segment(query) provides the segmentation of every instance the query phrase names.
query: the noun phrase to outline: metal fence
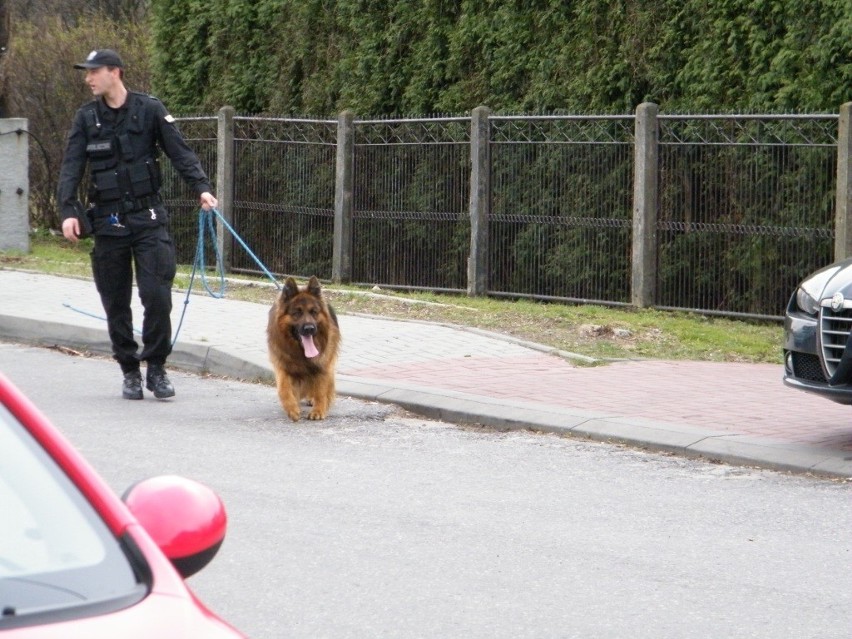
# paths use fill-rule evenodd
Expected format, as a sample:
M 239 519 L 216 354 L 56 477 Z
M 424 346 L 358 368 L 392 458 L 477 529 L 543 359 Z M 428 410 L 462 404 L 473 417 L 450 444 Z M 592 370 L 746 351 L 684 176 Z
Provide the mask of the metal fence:
M 837 116 L 660 116 L 659 171 L 657 306 L 759 316 L 780 315 L 800 278 L 832 261 L 837 163 Z
M 352 282 L 359 284 L 451 291 L 466 291 L 466 272 L 470 238 L 468 207 L 470 170 L 469 136 L 470 118 L 432 118 L 399 120 L 354 120 L 354 173 L 352 251 Z
M 262 263 L 273 273 L 314 274 L 323 279 L 330 279 L 334 222 L 336 122 L 332 120 L 313 120 L 236 117 L 235 122 L 234 144 L 235 148 L 233 225 Z M 245 251 L 232 251 L 231 269 L 238 272 L 258 272 L 258 266 Z
M 488 294 L 516 297 L 607 303 L 628 303 L 630 299 L 633 153 L 633 116 L 491 116 L 490 152 L 491 164 L 491 194 L 488 220 L 489 242 Z
M 352 119 L 348 147 L 342 140 L 341 120 L 233 117 L 233 168 L 215 171 L 217 135 L 222 135 L 221 117 L 180 118 L 180 127 L 211 175 L 233 175 L 233 185 L 219 184 L 216 191 L 232 188 L 233 205 L 228 213 L 236 232 L 273 274 L 334 279 L 341 252 L 349 253 L 342 280 L 364 285 L 470 293 L 473 204 L 471 193 L 472 117 L 389 119 Z M 838 148 L 838 114 L 809 116 L 658 115 L 657 123 L 657 183 L 653 307 L 778 319 L 799 278 L 832 260 Z M 508 116 L 488 114 L 487 166 L 485 291 L 488 295 L 609 304 L 630 304 L 636 268 L 635 116 Z M 192 262 L 196 243 L 195 215 L 198 204 L 165 162 L 167 200 L 174 214 L 174 230 L 182 261 Z M 261 273 L 233 238 L 226 241 L 232 271 Z M 340 187 L 347 170 L 351 175 L 351 194 Z

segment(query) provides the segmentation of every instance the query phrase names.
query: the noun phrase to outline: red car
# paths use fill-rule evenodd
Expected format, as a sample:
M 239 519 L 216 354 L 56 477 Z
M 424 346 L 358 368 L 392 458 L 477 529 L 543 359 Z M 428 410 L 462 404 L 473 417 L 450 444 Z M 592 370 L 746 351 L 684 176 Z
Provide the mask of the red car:
M 120 500 L 84 459 L 49 421 L 7 378 L 0 373 L 0 633 L 6 639 L 68 639 L 79 638 L 233 639 L 244 636 L 212 613 L 192 593 L 183 579 L 203 568 L 216 553 L 226 534 L 226 513 L 220 498 L 204 485 L 176 476 L 157 477 L 134 484 Z

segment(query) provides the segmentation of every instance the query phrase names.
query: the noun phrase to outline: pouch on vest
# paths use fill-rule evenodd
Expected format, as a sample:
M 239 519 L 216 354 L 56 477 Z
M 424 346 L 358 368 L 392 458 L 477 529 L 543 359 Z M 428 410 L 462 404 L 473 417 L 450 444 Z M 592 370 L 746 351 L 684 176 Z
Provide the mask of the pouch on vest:
M 117 136 L 118 147 L 121 156 L 124 162 L 132 162 L 134 157 L 134 148 L 127 133 L 122 133 Z
M 131 111 L 128 124 L 126 126 L 126 130 L 130 133 L 138 134 L 145 131 L 146 111 L 139 105 L 140 108 L 132 108 L 137 105 L 132 105 Z
M 147 162 L 138 162 L 129 166 L 128 169 L 131 191 L 134 197 L 138 198 L 156 193 L 156 186 L 152 178 L 152 174 L 150 170 Z
M 159 192 L 162 185 L 162 177 L 159 160 L 156 157 L 145 162 L 147 166 L 156 192 Z
M 92 177 L 92 185 L 96 202 L 101 203 L 120 199 L 121 193 L 117 172 L 115 171 L 101 171 L 103 172 L 94 173 Z

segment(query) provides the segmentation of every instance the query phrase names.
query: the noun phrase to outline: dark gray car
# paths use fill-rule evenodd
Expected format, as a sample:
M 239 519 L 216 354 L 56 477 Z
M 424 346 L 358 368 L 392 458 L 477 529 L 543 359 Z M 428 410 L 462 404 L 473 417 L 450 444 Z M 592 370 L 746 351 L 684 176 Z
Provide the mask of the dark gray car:
M 791 297 L 786 312 L 784 328 L 784 383 L 789 386 L 818 394 L 840 404 L 852 404 L 852 343 L 849 338 L 852 327 L 852 259 L 845 259 L 820 269 L 803 280 Z

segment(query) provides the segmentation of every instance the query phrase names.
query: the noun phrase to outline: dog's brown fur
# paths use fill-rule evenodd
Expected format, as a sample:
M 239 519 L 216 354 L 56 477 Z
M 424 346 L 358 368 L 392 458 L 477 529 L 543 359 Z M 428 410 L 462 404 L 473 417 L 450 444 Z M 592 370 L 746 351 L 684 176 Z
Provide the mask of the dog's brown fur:
M 283 289 L 270 310 L 267 332 L 268 351 L 275 374 L 279 399 L 283 408 L 292 421 L 297 421 L 301 418 L 300 400 L 307 399 L 312 405 L 307 419 L 316 420 L 325 419 L 335 396 L 335 371 L 340 341 L 340 333 L 336 315 L 324 299 L 318 279 L 313 275 L 306 286 L 299 287 L 293 277 L 287 278 Z M 306 355 L 305 338 L 313 342 L 318 352 L 313 358 Z

